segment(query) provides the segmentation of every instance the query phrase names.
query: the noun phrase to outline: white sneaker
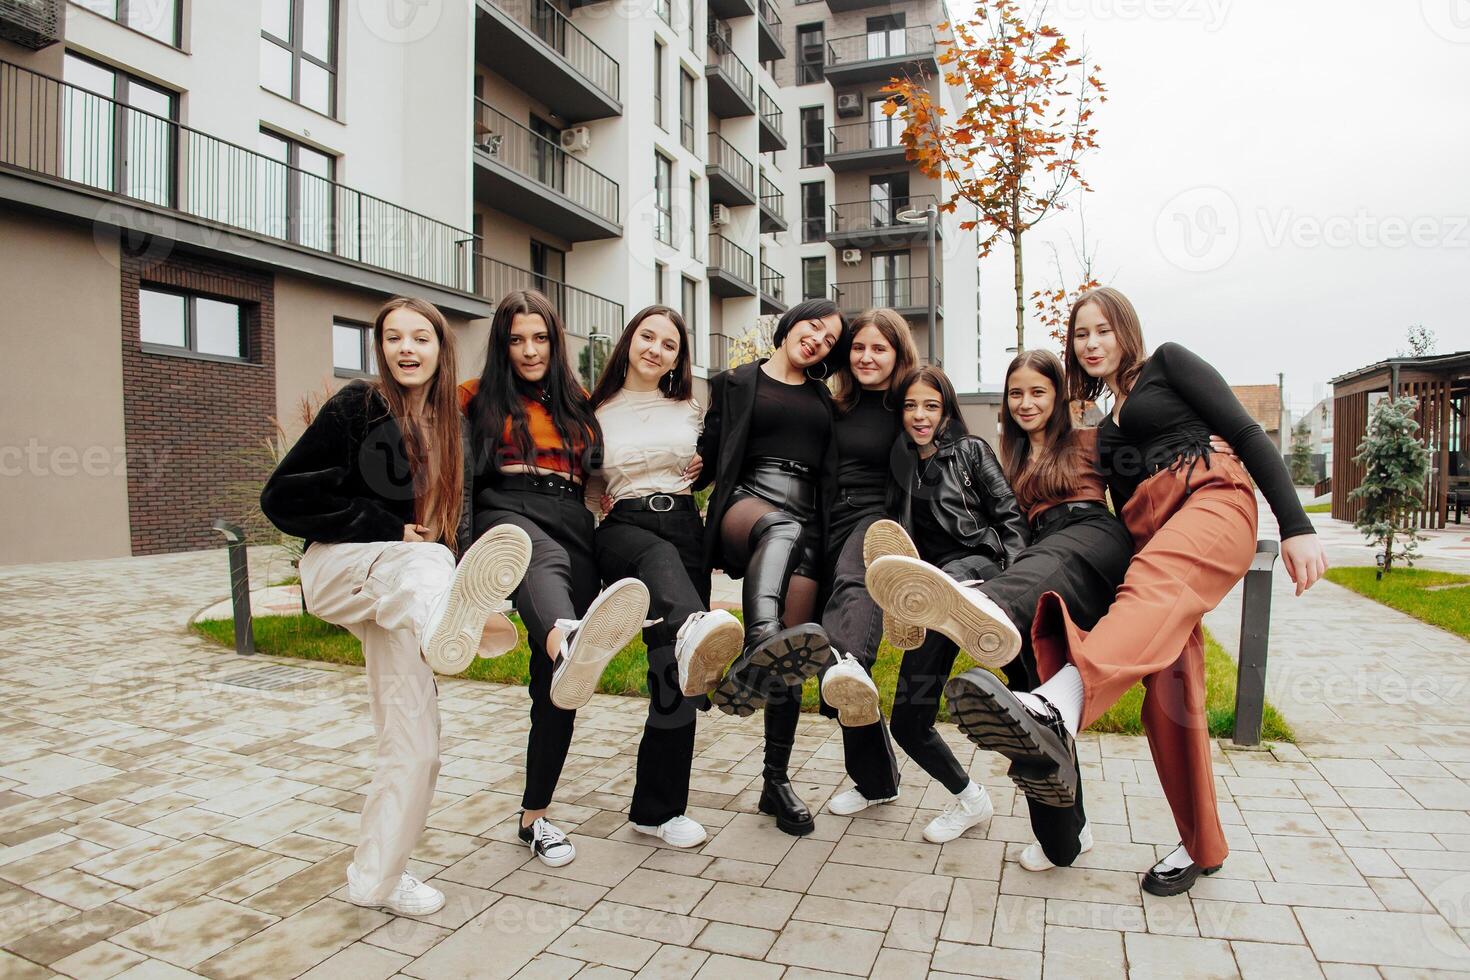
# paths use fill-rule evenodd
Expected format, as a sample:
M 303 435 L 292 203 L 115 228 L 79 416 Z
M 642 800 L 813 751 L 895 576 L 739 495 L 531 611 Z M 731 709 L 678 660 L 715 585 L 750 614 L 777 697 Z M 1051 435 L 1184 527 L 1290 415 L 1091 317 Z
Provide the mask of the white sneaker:
M 879 799 L 868 799 L 854 787 L 835 795 L 828 801 L 827 808 L 830 812 L 836 815 L 851 815 L 862 811 L 871 806 L 893 802 L 899 798 L 897 795 L 891 797 Z
M 707 839 L 707 833 L 704 827 L 696 821 L 684 815 L 678 815 L 658 825 L 647 825 L 631 824 L 634 830 L 642 834 L 654 837 L 673 847 L 684 848 L 696 847 Z
M 426 622 L 421 639 L 421 649 L 426 662 L 438 674 L 459 674 L 468 667 L 478 652 L 487 621 L 498 611 L 502 602 L 517 588 L 530 562 L 532 546 L 528 535 L 518 527 L 508 524 L 494 527 L 481 536 L 465 553 L 457 565 L 453 579 Z
M 637 578 L 624 578 L 607 587 L 594 600 L 581 620 L 557 620 L 555 626 L 563 631 L 561 650 L 550 686 L 550 698 L 554 705 L 565 710 L 578 710 L 589 701 L 609 661 L 639 634 L 644 625 L 650 599 L 646 586 Z
M 350 864 L 347 870 L 349 902 L 364 907 L 385 907 L 400 915 L 420 916 L 433 914 L 445 905 L 445 896 L 441 891 L 419 880 L 407 871 L 403 873 L 398 884 L 390 895 L 383 901 L 369 901 L 366 897 L 368 889 L 359 879 L 355 865 Z
M 924 839 L 934 843 L 944 843 L 957 839 L 969 829 L 990 818 L 994 812 L 993 804 L 984 787 L 977 786 L 978 792 L 977 798 L 968 803 L 961 796 L 947 809 L 928 824 L 923 831 Z
M 916 559 L 920 557 L 915 544 L 900 523 L 887 519 L 881 519 L 870 525 L 864 536 L 864 566 L 868 566 L 880 556 L 901 555 Z M 896 648 L 904 651 L 916 649 L 923 644 L 927 632 L 925 628 L 907 623 L 885 610 L 883 616 L 883 629 L 888 642 Z
M 936 567 L 921 560 L 902 556 L 887 556 L 876 559 L 867 571 L 866 582 L 872 598 L 886 611 L 891 611 L 909 621 L 937 630 L 955 642 L 983 667 L 1003 668 L 1020 652 L 1022 641 L 1019 631 L 1006 614 L 995 602 L 976 588 L 962 586 Z
M 744 631 L 739 621 L 725 609 L 692 613 L 678 630 L 675 648 L 679 685 L 684 696 L 695 697 L 709 693 L 716 687 L 727 668 L 742 651 Z
M 1039 842 L 1033 842 L 1022 851 L 1019 861 L 1020 865 L 1026 870 L 1036 872 L 1052 869 L 1055 865 L 1047 858 Z M 1079 854 L 1089 852 L 1095 843 L 1089 824 L 1084 824 L 1079 834 Z
M 575 848 L 565 833 L 542 817 L 536 819 L 530 827 L 520 826 L 519 831 L 520 840 L 529 846 L 535 856 L 543 863 L 550 867 L 561 867 L 571 862 L 575 857 Z
M 822 677 L 820 691 L 822 700 L 837 711 L 839 723 L 845 727 L 860 727 L 876 724 L 880 719 L 878 690 L 865 669 L 851 654 L 844 654 L 832 649 L 833 662 Z

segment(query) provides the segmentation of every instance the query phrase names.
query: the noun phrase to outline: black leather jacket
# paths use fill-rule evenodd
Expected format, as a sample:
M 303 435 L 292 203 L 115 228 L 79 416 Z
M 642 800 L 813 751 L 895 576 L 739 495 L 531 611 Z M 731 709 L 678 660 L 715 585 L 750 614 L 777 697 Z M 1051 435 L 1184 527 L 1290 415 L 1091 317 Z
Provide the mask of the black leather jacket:
M 951 438 L 941 435 L 934 461 L 941 471 L 938 485 L 925 491 L 928 498 L 915 499 L 918 452 L 906 435 L 901 435 L 894 451 L 895 497 L 890 510 L 912 534 L 912 508 L 918 506 L 928 506 L 943 529 L 965 548 L 988 556 L 1005 569 L 1030 542 L 1029 527 L 993 449 L 982 437 L 963 434 Z

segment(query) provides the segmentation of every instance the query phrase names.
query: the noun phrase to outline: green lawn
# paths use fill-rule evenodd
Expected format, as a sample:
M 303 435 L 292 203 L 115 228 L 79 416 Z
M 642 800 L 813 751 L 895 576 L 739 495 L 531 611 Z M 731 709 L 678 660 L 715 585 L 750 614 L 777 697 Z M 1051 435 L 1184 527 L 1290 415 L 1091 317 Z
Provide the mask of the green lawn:
M 1305 513 L 1331 513 L 1331 501 L 1313 504 L 1304 506 Z
M 347 631 L 307 615 L 259 617 L 254 620 L 256 648 L 263 653 L 341 664 L 363 665 L 360 643 Z M 1212 736 L 1227 736 L 1233 731 L 1236 666 L 1234 659 L 1210 637 L 1206 638 L 1207 712 Z M 611 661 L 597 689 L 602 693 L 647 697 L 645 645 L 637 638 Z M 523 624 L 513 615 L 521 640 L 515 651 L 493 660 L 476 659 L 461 676 L 475 680 L 524 685 L 528 683 L 530 653 Z M 1141 734 L 1140 710 L 1143 693 L 1141 685 L 1134 688 L 1088 730 L 1098 732 Z M 885 716 L 890 714 L 902 652 L 883 642 L 873 674 Z M 223 646 L 233 647 L 233 625 L 227 620 L 195 622 L 193 630 Z M 1293 741 L 1292 731 L 1269 703 L 1263 721 L 1264 741 Z M 817 711 L 818 687 L 816 680 L 808 682 L 803 691 L 804 711 Z M 956 675 L 976 665 L 962 652 L 952 673 Z M 948 720 L 946 707 L 941 706 L 940 720 Z
M 1331 581 L 1430 624 L 1470 639 L 1470 576 L 1407 567 L 1394 569 L 1378 581 L 1374 567 L 1329 568 L 1325 577 Z

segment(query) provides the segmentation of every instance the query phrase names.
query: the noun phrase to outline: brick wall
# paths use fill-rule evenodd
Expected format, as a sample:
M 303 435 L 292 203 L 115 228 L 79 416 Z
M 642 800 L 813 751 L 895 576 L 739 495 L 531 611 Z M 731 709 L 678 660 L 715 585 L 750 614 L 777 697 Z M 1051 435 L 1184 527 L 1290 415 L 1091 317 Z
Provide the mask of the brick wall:
M 222 538 L 210 528 L 215 518 L 229 515 L 227 501 L 252 482 L 260 481 L 268 468 L 259 455 L 274 431 L 275 391 L 274 291 L 272 276 L 178 253 L 162 258 L 122 256 L 122 356 L 131 548 L 138 555 L 216 547 Z M 230 363 L 144 351 L 140 346 L 139 287 L 149 285 L 166 286 L 244 304 L 248 364 Z

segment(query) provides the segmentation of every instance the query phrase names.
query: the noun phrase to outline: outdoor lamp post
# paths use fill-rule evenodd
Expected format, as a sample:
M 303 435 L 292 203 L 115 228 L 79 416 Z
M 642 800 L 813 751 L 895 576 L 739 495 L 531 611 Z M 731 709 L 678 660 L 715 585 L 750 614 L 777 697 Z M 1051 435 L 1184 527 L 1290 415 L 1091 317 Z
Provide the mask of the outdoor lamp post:
M 943 346 L 942 335 L 938 332 L 937 315 L 935 252 L 938 208 L 932 203 L 922 211 L 910 209 L 897 214 L 897 220 L 911 224 L 926 223 L 928 307 L 928 334 L 931 345 L 931 360 L 936 366 L 943 367 Z
M 611 335 L 598 332 L 590 332 L 588 336 L 589 345 L 588 356 L 588 372 L 587 387 L 590 392 L 595 386 L 599 375 L 598 364 L 598 355 L 599 345 L 612 339 Z

